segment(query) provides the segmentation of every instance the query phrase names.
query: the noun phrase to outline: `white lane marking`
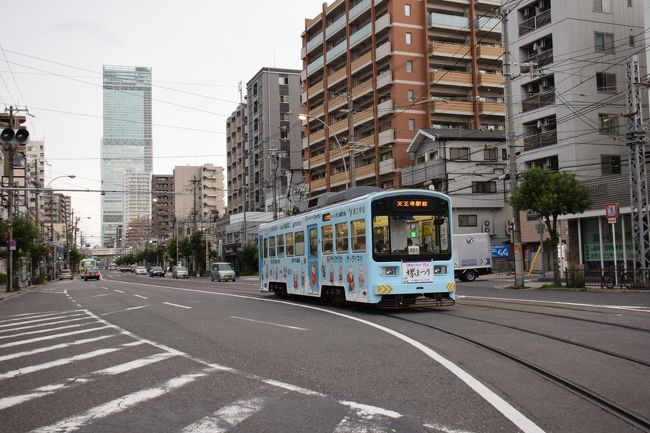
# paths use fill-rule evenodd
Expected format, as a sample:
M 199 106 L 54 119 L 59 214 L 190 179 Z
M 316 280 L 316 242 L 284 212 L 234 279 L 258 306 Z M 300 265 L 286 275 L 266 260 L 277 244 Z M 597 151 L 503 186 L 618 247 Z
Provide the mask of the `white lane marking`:
M 135 310 L 147 307 L 149 305 L 142 305 L 144 306 L 139 306 L 127 308 L 122 310 L 115 311 L 101 314 L 101 316 L 104 316 L 118 313 L 133 310 Z
M 4 344 L 0 344 L 0 349 L 10 347 L 27 344 L 52 339 L 66 337 L 71 335 L 75 335 L 85 333 L 92 332 L 104 329 L 111 327 L 112 326 L 100 326 L 100 327 L 82 330 L 63 333 L 41 337 L 18 341 Z
M 143 284 L 150 287 L 154 286 L 177 291 L 190 292 L 252 300 L 262 302 L 278 303 L 317 311 L 341 317 L 364 324 L 389 334 L 416 348 L 435 361 L 446 368 L 502 414 L 525 433 L 544 433 L 542 429 L 490 389 L 457 365 L 423 344 L 407 336 L 389 328 L 360 318 L 323 308 L 279 300 L 227 293 L 213 292 L 203 290 L 182 288 L 178 287 Z M 140 284 L 127 282 L 123 284 Z
M 205 417 L 182 429 L 180 433 L 224 433 L 262 409 L 265 403 L 265 399 L 261 398 L 237 401 L 216 411 L 211 415 Z
M 395 419 L 401 417 L 402 415 L 396 412 L 374 406 L 356 403 L 357 402 L 345 401 L 340 401 L 340 404 L 347 406 L 354 410 L 356 414 L 362 417 L 371 417 L 376 415 L 380 415 L 389 418 Z
M 100 297 L 109 296 L 113 294 L 107 293 L 105 294 L 94 295 L 93 297 Z
M 100 287 L 105 290 L 111 290 L 107 287 L 102 287 L 104 286 Z
M 29 319 L 41 317 L 71 313 L 77 312 L 80 310 L 69 310 L 65 311 L 40 312 L 30 313 L 22 313 L 9 316 L 5 316 L 6 318 L 0 321 L 0 323 L 3 323 L 12 321 Z M 14 318 L 8 318 L 12 316 Z
M 78 340 L 74 341 L 70 343 L 63 343 L 55 345 L 40 348 L 28 351 L 19 352 L 6 355 L 0 357 L 0 362 L 21 357 L 45 352 L 74 346 L 88 343 L 98 341 L 115 336 L 119 334 L 112 334 L 110 335 L 105 335 L 97 337 Z
M 271 379 L 262 379 L 261 381 L 272 386 L 288 390 L 294 392 L 309 396 L 326 397 L 326 394 L 304 388 L 283 382 Z
M 269 325 L 280 327 L 287 328 L 295 330 L 307 331 L 309 329 L 295 326 L 286 325 L 269 322 L 263 321 L 247 318 L 236 316 L 230 316 L 230 318 L 248 321 L 256 323 L 264 324 Z
M 344 417 L 334 430 L 334 433 L 385 433 L 395 431 L 390 428 L 390 421 L 386 418 L 395 419 L 402 417 L 399 413 L 374 406 L 366 405 L 348 401 L 340 401 L 341 404 L 350 408 L 352 413 Z
M 49 332 L 61 330 L 65 329 L 76 328 L 92 325 L 94 323 L 80 323 L 82 324 L 77 324 L 62 326 L 54 328 L 43 329 L 34 331 L 29 331 L 11 335 L 6 335 L 0 336 L 0 340 L 3 339 L 19 337 L 29 335 L 39 334 Z
M 83 320 L 90 320 L 91 318 L 87 316 L 83 317 L 80 317 L 72 319 L 46 323 L 34 324 L 17 328 L 5 329 L 0 330 L 0 333 L 4 333 L 16 331 L 21 330 L 30 329 L 58 324 L 73 322 Z
M 143 299 L 147 300 L 149 298 L 141 295 L 135 294 L 134 294 L 133 296 Z
M 470 431 L 464 430 L 451 429 L 446 427 L 439 424 L 423 424 L 424 427 L 427 428 L 443 432 L 444 433 L 475 433 Z
M 164 304 L 181 308 L 189 309 L 193 308 L 191 307 L 182 305 L 173 303 L 165 302 L 162 303 Z
M 6 324 L 0 325 L 0 328 L 5 328 L 20 325 L 32 324 L 34 323 L 45 322 L 51 320 L 56 320 L 69 318 L 74 317 L 82 316 L 85 314 L 81 313 L 76 313 L 78 314 L 75 314 L 64 316 L 53 317 L 37 319 L 33 320 L 29 320 L 21 322 L 17 322 L 9 324 Z
M 98 406 L 92 408 L 84 412 L 62 420 L 53 424 L 35 429 L 30 433 L 57 433 L 72 432 L 81 428 L 92 421 L 110 416 L 127 410 L 137 405 L 164 395 L 173 390 L 184 386 L 200 378 L 207 376 L 214 369 L 205 369 L 199 373 L 185 374 L 171 379 L 157 387 L 145 389 L 128 394 Z
M 120 290 L 114 289 L 115 292 L 124 294 L 125 292 Z
M 470 299 L 504 301 L 509 301 L 530 303 L 537 304 L 546 304 L 559 305 L 574 306 L 596 308 L 601 308 L 622 310 L 640 312 L 645 312 L 650 313 L 650 307 L 640 306 L 605 305 L 581 303 L 564 302 L 556 301 L 534 300 L 521 299 L 509 298 L 487 297 L 476 296 L 458 295 L 459 298 Z
M 94 381 L 100 376 L 115 375 L 153 364 L 160 361 L 173 357 L 175 355 L 168 353 L 159 353 L 147 357 L 88 373 L 81 376 L 68 378 L 62 382 L 55 384 L 47 385 L 37 388 L 26 394 L 12 396 L 0 398 L 0 410 L 20 404 L 31 400 L 49 395 L 64 389 L 68 389 L 80 384 L 85 384 Z

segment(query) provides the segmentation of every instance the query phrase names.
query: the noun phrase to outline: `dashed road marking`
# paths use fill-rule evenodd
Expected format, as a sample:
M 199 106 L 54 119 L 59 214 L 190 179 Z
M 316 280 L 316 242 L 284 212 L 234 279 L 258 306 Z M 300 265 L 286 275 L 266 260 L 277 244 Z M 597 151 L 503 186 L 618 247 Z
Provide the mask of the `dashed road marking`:
M 187 309 L 191 309 L 192 307 L 182 305 L 173 303 L 165 302 L 161 302 L 164 304 L 176 307 Z
M 286 328 L 296 330 L 305 331 L 309 330 L 306 328 L 298 327 L 296 326 L 286 325 L 270 322 L 262 321 L 254 319 L 247 318 L 236 316 L 230 316 L 231 318 L 241 320 L 257 323 L 269 325 Z

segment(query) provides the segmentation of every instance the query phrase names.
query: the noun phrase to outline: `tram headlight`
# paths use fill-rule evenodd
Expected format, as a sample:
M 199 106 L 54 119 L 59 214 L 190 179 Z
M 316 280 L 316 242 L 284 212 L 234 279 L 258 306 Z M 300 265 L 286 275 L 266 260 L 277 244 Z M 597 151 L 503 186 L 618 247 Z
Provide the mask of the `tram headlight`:
M 447 272 L 447 266 L 443 265 L 435 265 L 434 268 L 434 274 L 446 274 Z
M 398 267 L 396 266 L 383 266 L 385 267 L 381 267 L 381 275 L 384 276 L 395 276 L 397 275 Z

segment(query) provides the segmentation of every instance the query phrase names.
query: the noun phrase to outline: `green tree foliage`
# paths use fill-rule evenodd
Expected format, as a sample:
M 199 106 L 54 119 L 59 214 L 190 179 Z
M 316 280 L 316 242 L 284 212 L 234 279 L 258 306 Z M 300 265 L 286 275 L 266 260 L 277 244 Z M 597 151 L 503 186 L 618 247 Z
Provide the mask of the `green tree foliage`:
M 561 282 L 560 272 L 557 254 L 557 247 L 559 240 L 559 235 L 557 229 L 557 218 L 561 215 L 581 213 L 591 206 L 591 198 L 588 189 L 578 182 L 573 174 L 557 172 L 541 168 L 533 168 L 528 170 L 521 175 L 521 180 L 516 190 L 512 193 L 511 202 L 512 206 L 520 210 L 533 211 L 541 216 L 549 233 L 553 262 L 554 283 L 559 286 Z
M 255 275 L 258 271 L 258 249 L 256 245 L 251 243 L 248 243 L 239 249 L 237 253 L 238 257 L 238 261 L 239 267 L 238 272 L 242 275 Z

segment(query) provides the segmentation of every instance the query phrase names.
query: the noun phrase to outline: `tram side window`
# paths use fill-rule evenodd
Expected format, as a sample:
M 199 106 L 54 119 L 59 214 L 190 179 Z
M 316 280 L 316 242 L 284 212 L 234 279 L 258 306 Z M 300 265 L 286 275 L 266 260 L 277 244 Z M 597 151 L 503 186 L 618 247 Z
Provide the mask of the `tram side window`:
M 266 258 L 268 257 L 268 240 L 269 239 L 265 238 L 263 240 L 263 257 Z
M 349 251 L 348 240 L 348 223 L 340 223 L 335 225 L 336 231 L 336 253 L 346 253 Z
M 310 256 L 317 256 L 318 254 L 318 244 L 317 229 L 313 228 L 309 230 L 309 242 Z
M 282 234 L 277 236 L 277 253 L 278 257 L 284 257 L 285 250 L 284 249 L 284 234 Z
M 390 236 L 388 216 L 382 215 L 380 216 L 375 216 L 373 219 L 373 249 L 376 254 L 390 254 Z
M 366 252 L 366 243 L 365 239 L 366 235 L 365 228 L 365 220 L 359 220 L 352 221 L 352 232 L 353 252 Z
M 295 255 L 298 256 L 304 256 L 305 251 L 304 232 L 300 231 L 299 232 L 295 232 Z
M 275 236 L 271 236 L 270 238 L 269 236 L 269 253 L 270 257 L 275 257 L 276 255 L 276 238 Z
M 294 254 L 294 237 L 293 233 L 287 233 L 286 236 L 286 255 L 289 256 L 293 256 Z
M 333 251 L 333 230 L 331 225 L 327 225 L 322 227 L 322 252 L 325 254 L 331 254 Z

